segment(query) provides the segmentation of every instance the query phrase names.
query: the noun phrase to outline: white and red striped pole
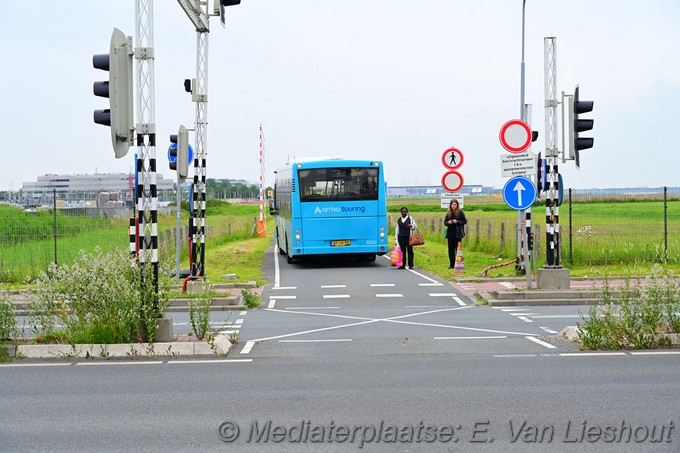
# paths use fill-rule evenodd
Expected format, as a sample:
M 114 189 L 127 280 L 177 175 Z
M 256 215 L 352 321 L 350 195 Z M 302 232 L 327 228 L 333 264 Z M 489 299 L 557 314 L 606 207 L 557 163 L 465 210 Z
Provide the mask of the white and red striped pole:
M 266 224 L 264 214 L 264 206 L 265 198 L 264 187 L 265 181 L 264 152 L 264 137 L 262 125 L 260 122 L 260 170 L 259 193 L 259 198 L 260 210 L 258 222 L 258 236 L 263 238 L 266 234 Z

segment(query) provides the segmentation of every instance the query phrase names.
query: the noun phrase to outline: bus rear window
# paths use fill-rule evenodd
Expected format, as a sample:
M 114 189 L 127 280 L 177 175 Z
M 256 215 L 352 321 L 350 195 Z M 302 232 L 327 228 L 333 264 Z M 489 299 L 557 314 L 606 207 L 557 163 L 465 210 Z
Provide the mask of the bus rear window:
M 319 169 L 299 170 L 298 173 L 300 201 L 323 201 L 378 200 L 378 168 L 321 168 Z

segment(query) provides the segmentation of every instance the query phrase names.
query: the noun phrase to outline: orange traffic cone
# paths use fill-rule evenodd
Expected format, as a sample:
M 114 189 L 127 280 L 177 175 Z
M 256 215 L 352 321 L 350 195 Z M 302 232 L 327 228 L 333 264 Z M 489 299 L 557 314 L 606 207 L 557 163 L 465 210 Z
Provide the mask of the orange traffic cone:
M 461 243 L 459 241 L 455 260 L 454 271 L 456 273 L 464 273 L 465 271 L 465 267 L 464 260 Z

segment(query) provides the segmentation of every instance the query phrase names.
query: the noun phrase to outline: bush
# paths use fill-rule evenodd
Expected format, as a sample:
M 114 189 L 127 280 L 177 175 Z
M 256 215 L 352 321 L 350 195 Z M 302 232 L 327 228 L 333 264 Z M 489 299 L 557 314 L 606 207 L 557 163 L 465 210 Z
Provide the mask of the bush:
M 102 252 L 98 247 L 91 253 L 82 252 L 72 265 L 57 266 L 53 264 L 37 280 L 29 295 L 30 324 L 38 342 L 50 339 L 62 339 L 72 344 L 81 343 L 127 343 L 136 340 L 141 327 L 146 331 L 148 341 L 152 343 L 154 332 L 152 320 L 160 316 L 167 306 L 167 300 L 163 302 L 153 287 L 153 279 L 150 273 L 152 266 L 141 267 L 133 263 L 127 251 Z M 159 287 L 166 287 L 169 283 L 159 274 Z
M 14 312 L 14 308 L 12 303 L 5 299 L 0 299 L 0 340 L 11 340 L 16 338 L 17 334 L 17 324 Z
M 606 282 L 602 294 L 604 302 L 589 309 L 589 318 L 584 320 L 583 324 L 578 324 L 578 337 L 585 349 L 641 349 L 656 348 L 670 344 L 669 334 L 680 333 L 680 321 L 678 313 L 680 296 L 679 286 L 672 273 L 664 273 L 659 265 L 655 265 L 652 269 L 646 285 L 642 285 L 639 281 L 631 287 L 629 279 L 619 291 L 618 306 L 612 302 L 611 290 Z

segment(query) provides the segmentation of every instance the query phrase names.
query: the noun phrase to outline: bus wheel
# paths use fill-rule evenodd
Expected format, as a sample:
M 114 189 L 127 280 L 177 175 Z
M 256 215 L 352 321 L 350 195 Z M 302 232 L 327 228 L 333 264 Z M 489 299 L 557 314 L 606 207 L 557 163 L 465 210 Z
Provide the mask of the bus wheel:
M 375 262 L 376 260 L 376 256 L 375 254 L 371 254 L 367 256 L 366 259 L 367 262 Z

